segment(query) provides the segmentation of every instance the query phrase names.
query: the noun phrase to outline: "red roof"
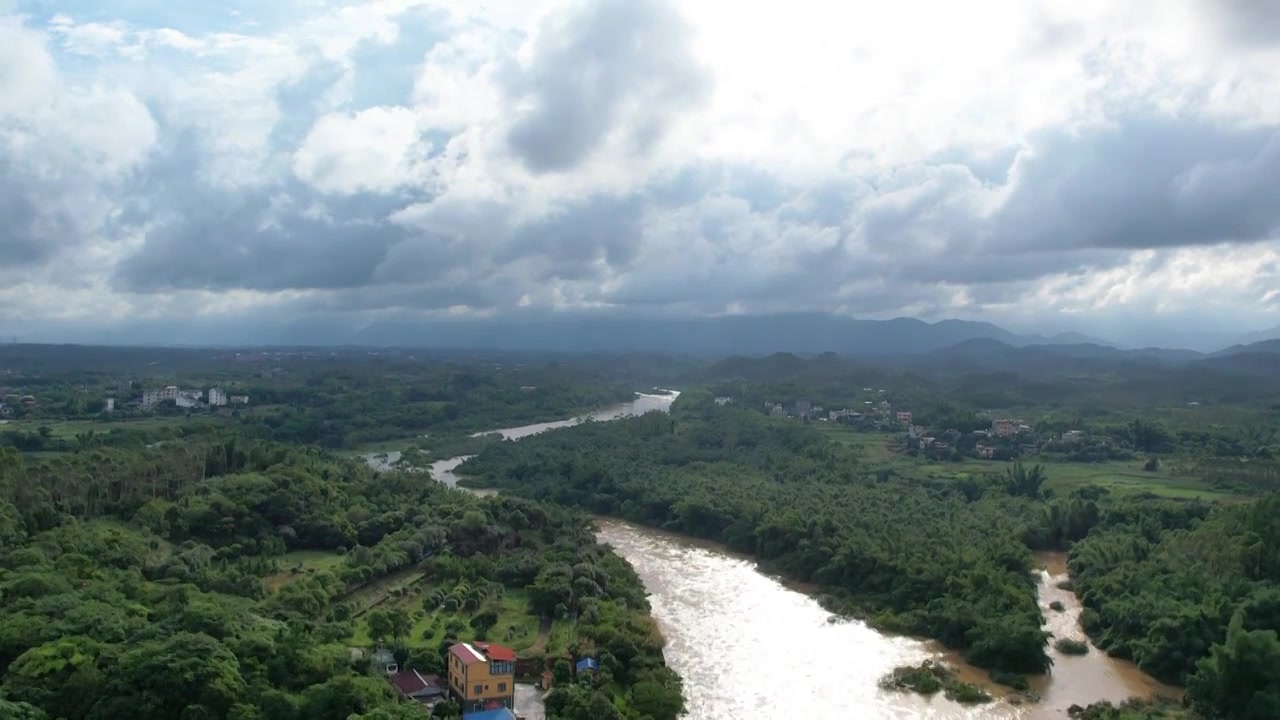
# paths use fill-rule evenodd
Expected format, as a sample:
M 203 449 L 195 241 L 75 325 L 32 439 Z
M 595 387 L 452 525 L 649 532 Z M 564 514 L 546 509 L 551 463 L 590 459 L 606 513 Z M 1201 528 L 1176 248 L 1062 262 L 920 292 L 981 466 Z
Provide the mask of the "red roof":
M 487 655 L 490 660 L 501 662 L 514 662 L 516 659 L 516 654 L 514 650 L 505 646 L 494 643 L 489 643 L 477 642 L 472 644 Z
M 450 648 L 450 653 L 457 657 L 465 665 L 481 662 L 495 661 L 500 662 L 513 662 L 517 659 L 515 651 L 505 646 L 494 643 L 477 642 L 473 643 L 457 643 Z

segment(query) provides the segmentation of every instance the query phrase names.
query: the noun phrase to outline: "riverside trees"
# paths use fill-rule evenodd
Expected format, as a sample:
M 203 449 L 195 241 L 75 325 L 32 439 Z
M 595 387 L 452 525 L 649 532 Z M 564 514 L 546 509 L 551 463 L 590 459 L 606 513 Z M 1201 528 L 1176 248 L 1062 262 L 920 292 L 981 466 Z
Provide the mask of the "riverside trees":
M 353 659 L 345 641 L 354 635 L 352 591 L 411 567 L 433 585 L 472 586 L 489 595 L 500 593 L 503 579 L 518 588 L 551 567 L 592 578 L 589 596 L 579 582 L 573 608 L 583 642 L 607 643 L 621 637 L 633 651 L 608 685 L 597 690 L 626 708 L 636 683 L 645 682 L 636 703 L 648 705 L 656 685 L 670 707 L 682 708 L 679 679 L 662 665 L 660 649 L 650 638 L 643 588 L 627 565 L 595 541 L 584 515 L 515 498 L 478 498 L 406 475 L 374 474 L 361 463 L 334 458 L 316 450 L 254 442 L 201 440 L 192 444 L 75 454 L 51 463 L 24 463 L 10 451 L 0 458 L 0 710 L 0 717 L 168 720 L 172 718 L 386 720 L 405 717 L 387 682 Z M 412 619 L 400 605 L 372 613 L 368 623 L 393 644 L 406 638 Z M 295 550 L 328 551 L 334 561 L 312 572 L 282 573 L 282 553 Z M 447 637 L 469 639 L 467 619 L 486 612 L 471 604 L 457 606 L 456 630 Z M 273 593 L 263 582 L 268 574 L 283 577 Z M 409 603 L 415 610 L 429 601 L 424 596 Z

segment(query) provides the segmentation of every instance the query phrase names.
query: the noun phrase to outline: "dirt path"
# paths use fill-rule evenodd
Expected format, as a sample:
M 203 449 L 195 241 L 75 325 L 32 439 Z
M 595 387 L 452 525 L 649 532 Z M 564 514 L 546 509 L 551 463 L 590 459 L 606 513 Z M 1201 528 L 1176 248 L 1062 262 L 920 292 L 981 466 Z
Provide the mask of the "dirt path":
M 541 654 L 545 653 L 549 638 L 552 622 L 551 618 L 542 618 L 540 622 L 538 634 L 536 641 L 525 651 L 532 654 Z

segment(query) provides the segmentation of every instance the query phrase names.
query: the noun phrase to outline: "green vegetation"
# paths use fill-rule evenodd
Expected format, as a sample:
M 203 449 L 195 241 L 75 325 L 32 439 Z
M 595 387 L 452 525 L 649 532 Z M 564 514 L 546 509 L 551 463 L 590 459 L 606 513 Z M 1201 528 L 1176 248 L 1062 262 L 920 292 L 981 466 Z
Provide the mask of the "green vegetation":
M 1280 676 L 1274 670 L 1280 651 L 1275 632 L 1280 625 L 1280 494 L 1253 503 L 1216 506 L 1151 502 L 1117 504 L 1102 515 L 1099 527 L 1072 548 L 1069 562 L 1076 587 L 1086 606 L 1080 621 L 1102 650 L 1135 661 L 1139 667 L 1164 681 L 1187 685 L 1189 695 L 1206 715 L 1230 718 L 1259 717 L 1250 702 L 1266 708 L 1280 700 Z M 1254 694 L 1240 695 L 1241 679 L 1250 677 Z
M 1117 706 L 1109 702 L 1094 703 L 1087 707 L 1075 705 L 1068 709 L 1068 715 L 1075 720 L 1191 720 L 1190 712 L 1174 701 L 1165 699 L 1143 700 L 1134 698 L 1126 701 Z
M 1043 672 L 1049 665 L 1029 553 L 1023 542 L 1028 516 L 1033 515 L 1032 484 L 1007 486 L 1005 481 L 976 482 L 963 489 L 954 484 L 909 484 L 865 478 L 849 451 L 799 424 L 777 424 L 754 412 L 715 407 L 706 397 L 680 398 L 671 417 L 660 414 L 584 426 L 490 447 L 462 467 L 476 486 L 500 487 L 504 492 L 549 500 L 726 543 L 732 549 L 751 554 L 795 580 L 819 584 L 841 611 L 864 616 L 884 628 L 934 637 L 963 650 L 969 660 L 984 667 L 1015 672 Z
M 926 695 L 933 695 L 942 690 L 948 699 L 965 704 L 976 704 L 990 702 L 992 697 L 976 685 L 959 680 L 953 670 L 943 664 L 928 659 L 917 666 L 899 666 L 879 680 L 880 687 L 887 690 L 910 691 Z
M 1148 495 L 1175 498 L 1234 499 L 1242 492 L 1235 485 L 1202 480 L 1199 471 L 1180 465 L 1151 472 L 1143 470 L 1143 462 L 1136 460 L 1085 463 L 1056 460 L 1050 457 L 1037 456 L 1034 460 L 1045 472 L 1047 488 L 1062 493 L 1085 487 L 1100 487 L 1119 494 Z M 975 477 L 1003 473 L 1009 462 L 966 458 L 961 462 L 939 461 L 907 455 L 901 446 L 900 436 L 877 432 L 860 431 L 839 423 L 818 423 L 813 427 L 835 441 L 855 449 L 859 461 L 867 470 L 891 472 L 905 478 L 962 481 Z
M 1069 548 L 1072 577 L 1085 606 L 1081 621 L 1102 649 L 1134 661 L 1162 680 L 1186 684 L 1191 701 L 1205 718 L 1267 718 L 1277 688 L 1275 631 L 1280 625 L 1280 562 L 1273 557 L 1280 542 L 1280 496 L 1217 505 L 1140 496 L 1113 496 L 1104 488 L 1086 485 L 1067 493 L 1056 491 L 1047 467 L 1005 466 L 1004 471 L 953 479 L 901 478 L 891 471 L 862 469 L 857 452 L 806 424 L 769 418 L 756 411 L 715 406 L 705 394 L 686 392 L 668 417 L 657 415 L 577 428 L 488 448 L 460 469 L 475 483 L 719 541 L 796 580 L 816 583 L 838 611 L 860 615 L 887 629 L 927 635 L 963 651 L 969 661 L 1001 673 L 1036 673 L 1047 668 L 1046 642 L 1029 572 L 1029 549 Z M 1239 692 L 1241 679 L 1250 679 L 1252 694 Z M 1239 630 L 1227 632 L 1238 607 Z
M 1055 601 L 1051 602 L 1049 606 L 1052 611 L 1059 612 L 1065 612 L 1065 605 L 1060 601 Z
M 405 665 L 427 672 L 443 672 L 443 651 L 456 639 L 509 639 L 540 659 L 539 632 L 553 618 L 571 627 L 565 651 L 593 652 L 610 662 L 608 680 L 593 688 L 625 718 L 673 718 L 683 709 L 679 679 L 663 665 L 642 585 L 625 562 L 596 542 L 585 515 L 514 498 L 478 498 L 406 475 L 373 473 L 363 465 L 307 449 L 247 441 L 190 441 L 149 448 L 104 448 L 43 463 L 26 463 L 14 449 L 0 448 L 0 694 L 10 715 L 95 720 L 119 717 L 164 720 L 181 717 L 291 719 L 407 718 L 419 711 L 396 700 L 387 681 L 351 654 L 351 646 L 385 642 Z
M 1069 638 L 1060 638 L 1054 642 L 1054 647 L 1060 652 L 1067 655 L 1084 655 L 1088 653 L 1089 649 L 1088 643 L 1077 639 Z

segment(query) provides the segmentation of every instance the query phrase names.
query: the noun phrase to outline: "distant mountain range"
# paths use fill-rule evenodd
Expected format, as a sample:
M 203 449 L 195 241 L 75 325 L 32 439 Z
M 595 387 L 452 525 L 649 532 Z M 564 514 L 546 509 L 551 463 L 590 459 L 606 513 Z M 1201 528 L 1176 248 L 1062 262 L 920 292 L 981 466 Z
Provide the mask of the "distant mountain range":
M 1062 344 L 1032 344 L 1016 346 L 990 338 L 976 338 L 920 355 L 905 355 L 898 358 L 903 365 L 923 370 L 961 372 L 1000 371 L 1047 376 L 1093 371 L 1138 372 L 1160 368 L 1206 369 L 1248 374 L 1280 375 L 1280 340 L 1270 340 L 1244 345 L 1238 345 L 1210 354 L 1180 349 L 1146 348 L 1127 350 L 1090 343 Z
M 1112 342 L 1074 332 L 1055 334 L 1019 334 L 988 322 L 953 320 L 927 322 L 910 318 L 868 320 L 823 313 L 794 313 L 790 314 L 704 317 L 642 317 L 592 314 L 507 316 L 498 318 L 385 319 L 360 327 L 329 323 L 279 321 L 265 317 L 261 324 L 203 327 L 137 325 L 129 330 L 87 329 L 74 335 L 80 343 L 119 344 L 123 338 L 137 345 L 182 343 L 186 345 L 327 347 L 346 346 L 444 349 L 466 351 L 518 351 L 575 353 L 655 353 L 705 357 L 764 356 L 779 352 L 813 356 L 827 351 L 854 358 L 880 358 L 929 354 L 973 341 L 996 341 L 1010 347 L 1052 347 L 1054 355 L 1099 360 L 1143 360 L 1169 363 L 1188 362 L 1202 357 L 1197 351 L 1154 348 L 1122 349 Z M 1280 336 L 1280 328 L 1248 335 L 1223 352 L 1233 354 Z M 954 361 L 985 352 L 983 343 L 951 350 Z M 1219 348 L 1233 343 L 1231 336 L 1225 336 Z M 1194 345 L 1203 350 L 1213 346 L 1204 342 Z
M 764 355 L 779 352 L 806 354 L 833 352 L 844 356 L 873 357 L 926 353 L 975 339 L 993 339 L 1010 346 L 1090 344 L 1107 348 L 1105 341 L 1070 332 L 1051 336 L 1017 334 L 987 322 L 948 320 L 931 323 L 915 319 L 865 320 L 829 314 L 808 313 L 759 316 L 724 316 L 707 318 L 651 319 L 604 317 L 551 319 L 434 321 L 406 324 L 381 323 L 366 328 L 351 340 L 351 344 L 501 349 L 554 350 L 565 352 L 618 352 L 651 351 L 707 356 Z
M 1237 342 L 1238 345 L 1248 345 L 1265 341 L 1280 339 L 1280 325 L 1266 330 L 1246 334 L 1240 337 Z

